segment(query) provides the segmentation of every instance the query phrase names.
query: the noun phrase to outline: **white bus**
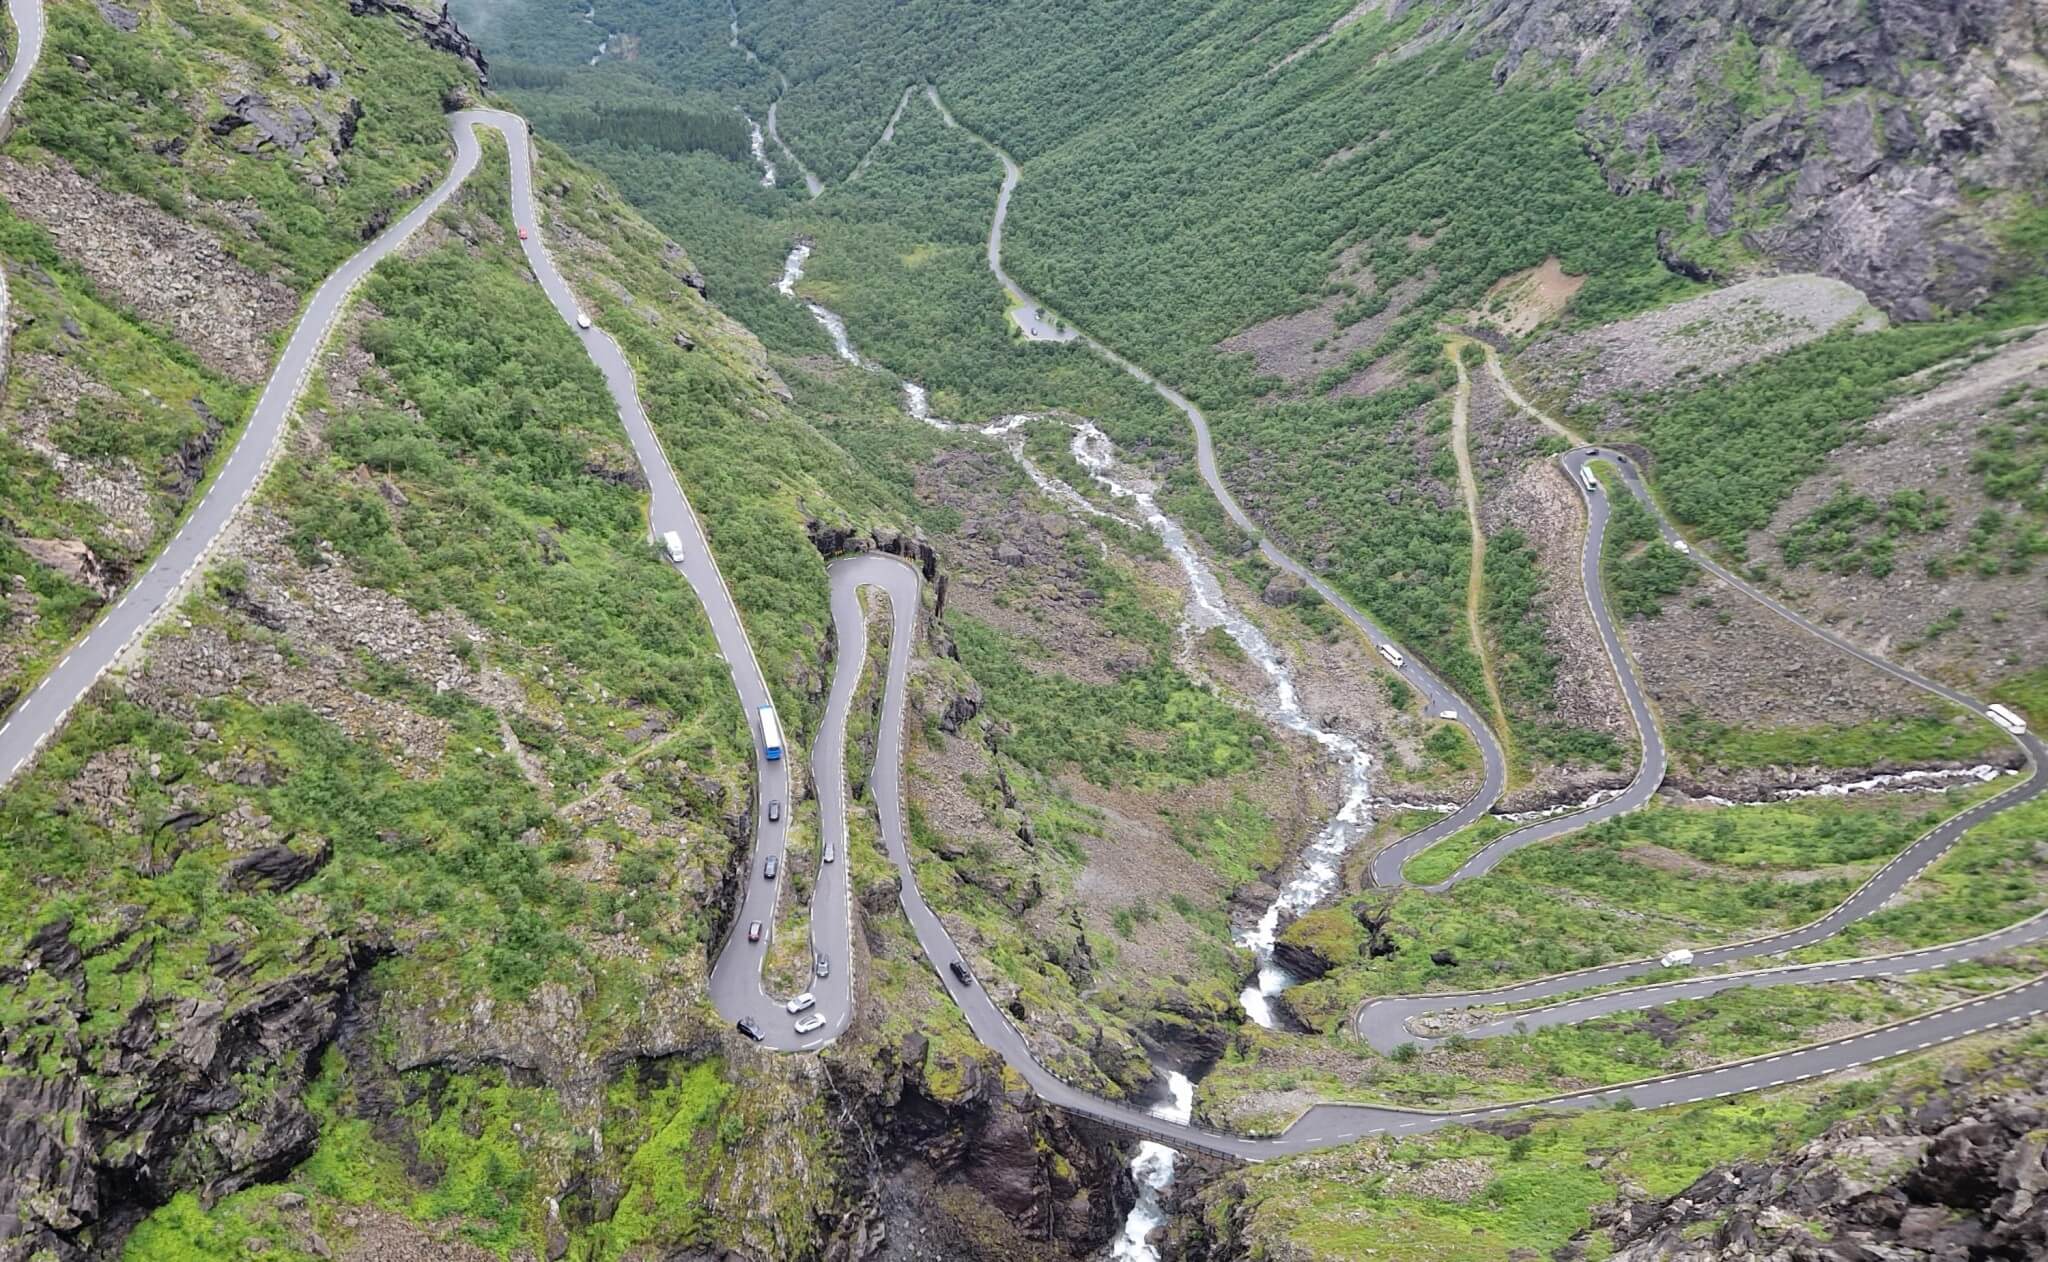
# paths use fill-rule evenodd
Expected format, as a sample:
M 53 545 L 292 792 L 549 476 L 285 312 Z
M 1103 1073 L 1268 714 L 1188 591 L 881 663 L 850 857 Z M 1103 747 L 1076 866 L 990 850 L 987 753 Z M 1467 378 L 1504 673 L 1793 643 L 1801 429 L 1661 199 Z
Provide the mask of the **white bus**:
M 1581 465 L 1580 470 L 1580 477 L 1585 490 L 1590 494 L 1598 494 L 1602 489 L 1600 483 L 1592 471 L 1589 465 Z
M 2028 729 L 2026 721 L 2013 710 L 2002 704 L 1993 704 L 1986 711 L 1986 716 L 2003 729 L 2014 735 L 2024 735 Z
M 783 752 L 783 736 L 776 713 L 772 705 L 764 705 L 759 708 L 759 715 L 764 754 L 768 760 L 780 760 Z
M 1405 658 L 1392 644 L 1379 644 L 1378 651 L 1383 658 L 1394 667 L 1399 668 L 1405 666 Z
M 666 531 L 662 537 L 663 544 L 668 557 L 672 562 L 680 564 L 684 559 L 684 549 L 682 540 L 679 533 L 675 531 Z

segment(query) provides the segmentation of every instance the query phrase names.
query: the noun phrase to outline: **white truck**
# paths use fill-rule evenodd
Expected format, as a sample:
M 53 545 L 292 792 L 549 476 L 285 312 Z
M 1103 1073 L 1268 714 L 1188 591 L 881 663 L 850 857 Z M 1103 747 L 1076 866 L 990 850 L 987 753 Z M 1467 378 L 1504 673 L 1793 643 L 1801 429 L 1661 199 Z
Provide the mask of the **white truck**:
M 680 533 L 671 530 L 663 533 L 662 538 L 663 546 L 669 561 L 680 564 L 684 559 L 684 549 Z
M 1405 658 L 1392 644 L 1381 644 L 1377 646 L 1379 653 L 1388 663 L 1397 668 L 1405 666 Z
M 2026 720 L 2010 708 L 2002 704 L 1993 704 L 1986 711 L 1986 716 L 2003 729 L 2014 735 L 2024 735 L 2028 729 Z

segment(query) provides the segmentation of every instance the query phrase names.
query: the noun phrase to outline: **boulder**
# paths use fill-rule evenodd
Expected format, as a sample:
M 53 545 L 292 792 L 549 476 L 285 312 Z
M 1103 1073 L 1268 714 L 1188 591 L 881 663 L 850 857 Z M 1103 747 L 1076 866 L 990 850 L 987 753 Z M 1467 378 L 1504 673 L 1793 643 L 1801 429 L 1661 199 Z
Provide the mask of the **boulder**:
M 17 538 L 15 542 L 31 559 L 55 571 L 69 581 L 91 589 L 104 596 L 108 590 L 108 577 L 100 560 L 83 541 L 72 539 L 45 539 Z
M 1275 607 L 1284 607 L 1296 604 L 1303 598 L 1306 590 L 1301 580 L 1290 573 L 1278 572 L 1266 583 L 1261 593 L 1262 602 Z

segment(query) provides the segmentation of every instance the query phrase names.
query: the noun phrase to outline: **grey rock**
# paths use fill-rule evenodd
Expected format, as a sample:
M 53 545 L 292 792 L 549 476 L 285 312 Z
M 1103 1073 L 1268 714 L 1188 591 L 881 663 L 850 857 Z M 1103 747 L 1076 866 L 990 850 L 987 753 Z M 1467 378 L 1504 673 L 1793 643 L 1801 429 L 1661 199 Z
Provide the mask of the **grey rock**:
M 123 32 L 133 32 L 139 28 L 141 18 L 139 13 L 108 0 L 94 0 L 101 17 L 110 25 Z

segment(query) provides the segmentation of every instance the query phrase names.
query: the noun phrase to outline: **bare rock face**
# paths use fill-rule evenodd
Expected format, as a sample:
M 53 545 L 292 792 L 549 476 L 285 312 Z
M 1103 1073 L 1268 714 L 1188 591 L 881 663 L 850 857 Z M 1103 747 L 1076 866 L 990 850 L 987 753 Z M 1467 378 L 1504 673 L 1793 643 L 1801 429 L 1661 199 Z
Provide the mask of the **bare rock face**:
M 68 539 L 43 539 L 19 538 L 15 542 L 31 559 L 55 571 L 66 579 L 105 595 L 108 589 L 107 576 L 98 556 L 83 541 Z
M 1579 122 L 1615 190 L 1688 198 L 1695 223 L 1716 237 L 1743 230 L 1746 244 L 1783 269 L 1817 271 L 1856 285 L 1895 318 L 1920 319 L 1975 304 L 2001 283 L 2039 267 L 1999 231 L 2028 208 L 2048 176 L 2048 76 L 2037 54 L 2038 6 L 2028 0 L 1891 0 L 1875 5 L 1849 0 L 1647 0 L 1633 4 L 1559 4 L 1551 0 L 1510 0 L 1461 10 L 1445 22 L 1480 34 L 1480 46 L 1505 54 L 1496 74 L 1501 80 L 1526 67 L 1569 68 L 1594 94 Z M 1726 279 L 1674 252 L 1666 263 L 1704 279 Z
M 1951 1068 L 1945 1084 L 1896 1113 L 1885 1110 L 1843 1125 L 1781 1158 L 1716 1168 L 1667 1201 L 1621 1201 L 1595 1211 L 1594 1224 L 1612 1238 L 1616 1262 L 1698 1262 L 1731 1257 L 1849 1260 L 2041 1258 L 2048 1254 L 2048 1166 L 2044 1166 L 2043 1117 L 2048 1104 L 2048 1066 L 2033 1058 L 2020 1065 L 1996 1064 L 1983 1074 Z
M 297 156 L 303 153 L 304 145 L 320 133 L 319 124 L 305 107 L 296 105 L 281 108 L 274 106 L 260 92 L 234 92 L 223 95 L 222 102 L 225 112 L 209 126 L 214 136 L 227 137 L 246 127 L 254 128 L 256 139 L 238 145 L 246 152 L 254 152 L 266 146 L 275 146 Z
M 488 66 L 480 46 L 462 31 L 445 9 L 422 9 L 394 0 L 349 0 L 349 11 L 353 16 L 390 15 L 434 50 L 444 52 L 470 63 L 476 70 L 480 84 L 488 85 Z
M 964 1067 L 966 1088 L 958 1098 L 941 1100 L 927 1094 L 919 1068 L 931 1052 L 923 1035 L 910 1035 L 899 1048 L 885 1049 L 867 1082 L 843 1084 L 864 1100 L 883 1136 L 878 1168 L 871 1170 L 868 1219 L 861 1234 L 897 1246 L 858 1256 L 888 1258 L 1094 1256 L 1115 1233 L 1131 1197 L 1121 1141 L 1038 1103 L 1027 1090 L 1005 1090 L 1000 1078 L 978 1062 Z
M 89 1007 L 84 952 L 71 942 L 72 921 L 59 917 L 32 932 L 20 966 L 0 973 L 0 985 L 19 990 L 32 974 L 41 976 L 35 1010 L 0 1036 L 0 1040 L 0 1262 L 78 1262 L 96 1256 L 95 1240 L 119 1240 L 138 1219 L 182 1188 L 196 1187 L 208 1199 L 281 1175 L 311 1152 L 318 1126 L 300 1101 L 311 1066 L 334 1030 L 347 990 L 376 952 L 309 940 L 296 967 L 261 983 L 249 980 L 253 970 L 230 948 L 211 961 L 215 977 L 234 999 L 158 996 L 138 999 L 115 1030 L 89 1035 L 80 1028 Z M 115 954 L 117 973 L 147 965 L 151 931 L 137 908 L 126 929 L 90 947 L 92 955 Z

